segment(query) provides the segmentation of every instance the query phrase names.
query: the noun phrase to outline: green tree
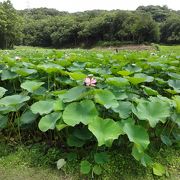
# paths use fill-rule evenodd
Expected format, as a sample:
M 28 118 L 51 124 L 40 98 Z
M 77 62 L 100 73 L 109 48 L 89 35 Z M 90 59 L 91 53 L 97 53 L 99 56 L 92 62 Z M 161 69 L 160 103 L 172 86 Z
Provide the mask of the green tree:
M 180 15 L 172 15 L 174 16 L 170 16 L 162 25 L 161 30 L 161 41 L 165 43 L 176 43 L 176 44 L 180 43 Z
M 0 48 L 3 49 L 9 48 L 13 48 L 13 46 L 18 38 L 20 37 L 21 33 L 21 22 L 20 18 L 17 14 L 15 9 L 13 7 L 10 1 L 9 0 L 2 3 L 0 3 Z

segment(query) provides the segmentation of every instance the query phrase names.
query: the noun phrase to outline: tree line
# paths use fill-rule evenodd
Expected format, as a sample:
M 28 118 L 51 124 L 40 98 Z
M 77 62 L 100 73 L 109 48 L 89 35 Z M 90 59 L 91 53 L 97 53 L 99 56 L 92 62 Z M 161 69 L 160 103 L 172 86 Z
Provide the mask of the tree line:
M 180 43 L 180 11 L 169 10 L 167 6 L 140 6 L 134 11 L 112 10 L 113 11 L 97 10 L 73 13 L 63 12 L 54 9 L 42 8 L 21 10 L 19 11 L 14 9 L 10 1 L 8 0 L 0 4 L 0 48 L 11 48 L 14 44 L 21 45 L 37 46 L 62 48 L 63 47 L 75 47 L 79 46 L 83 47 L 87 47 L 99 44 L 102 45 L 113 45 L 134 43 L 135 44 L 148 43 L 155 42 L 175 44 Z

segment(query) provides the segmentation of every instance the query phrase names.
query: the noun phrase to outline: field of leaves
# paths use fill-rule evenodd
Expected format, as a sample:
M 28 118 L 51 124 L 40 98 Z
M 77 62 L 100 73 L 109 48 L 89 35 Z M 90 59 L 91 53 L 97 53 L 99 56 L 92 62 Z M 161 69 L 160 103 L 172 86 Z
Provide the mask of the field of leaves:
M 0 134 L 7 140 L 14 138 L 18 141 L 31 141 L 35 142 L 39 141 L 48 140 L 52 144 L 56 144 L 69 153 L 68 159 L 72 159 L 78 157 L 82 159 L 80 166 L 80 170 L 82 174 L 86 174 L 90 173 L 100 175 L 102 170 L 101 165 L 109 160 L 106 152 L 110 147 L 115 148 L 123 147 L 125 144 L 132 148 L 132 156 L 142 164 L 142 165 L 152 167 L 154 175 L 161 176 L 166 174 L 166 170 L 161 164 L 154 162 L 148 154 L 148 148 L 151 143 L 159 140 L 168 146 L 179 143 L 180 109 L 180 58 L 178 51 L 153 51 L 155 52 L 143 51 L 139 52 L 133 51 L 122 51 L 118 53 L 112 51 L 64 50 L 60 51 L 58 50 L 27 48 L 21 48 L 11 51 L 0 51 Z M 93 164 L 83 158 L 83 154 L 74 153 L 74 150 L 79 153 L 82 148 L 90 152 L 93 158 Z M 61 159 L 56 163 L 59 169 L 66 163 L 65 159 Z

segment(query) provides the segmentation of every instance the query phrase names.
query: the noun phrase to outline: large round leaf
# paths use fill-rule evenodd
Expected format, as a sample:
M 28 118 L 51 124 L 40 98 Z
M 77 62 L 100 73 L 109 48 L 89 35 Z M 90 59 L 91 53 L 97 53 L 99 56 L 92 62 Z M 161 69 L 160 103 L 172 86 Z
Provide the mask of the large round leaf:
M 142 70 L 142 68 L 137 66 L 136 64 L 129 64 L 126 68 L 125 66 L 125 70 L 132 72 L 141 72 Z
M 7 90 L 5 88 L 1 87 L 0 88 L 0 98 L 3 97 Z
M 148 166 L 152 166 L 152 164 L 153 162 L 151 157 L 144 152 L 143 151 L 139 151 L 138 147 L 135 143 L 132 149 L 132 153 L 131 153 L 134 158 L 138 161 L 141 161 L 141 164 L 146 167 Z
M 32 81 L 27 80 L 26 82 L 25 80 L 25 82 L 21 84 L 21 88 L 22 88 L 28 91 L 29 92 L 33 93 L 33 92 L 41 87 L 42 84 L 43 86 L 44 82 Z
M 180 93 L 180 80 L 169 80 L 168 82 L 169 86 L 173 87 L 175 91 L 178 91 L 176 92 Z
M 99 89 L 95 91 L 95 95 L 94 97 L 96 102 L 102 105 L 106 108 L 108 109 L 112 107 L 114 108 L 118 107 L 119 104 L 118 103 L 116 99 L 116 98 L 112 92 L 108 90 Z
M 164 122 L 165 122 L 166 118 L 170 116 L 170 107 L 168 103 L 164 101 L 163 101 L 159 98 L 154 99 L 153 101 L 143 101 L 138 104 L 136 108 L 133 108 L 133 113 L 141 120 L 148 120 L 151 127 L 155 127 L 156 125 L 159 121 Z
M 146 82 L 146 78 L 138 77 L 127 77 L 127 78 L 131 84 L 132 83 L 134 85 L 140 84 L 141 83 Z
M 134 77 L 139 78 L 144 78 L 145 80 L 145 82 L 152 82 L 154 79 L 154 77 L 146 75 L 147 74 L 142 73 L 138 73 L 134 75 Z
M 74 80 L 83 80 L 88 76 L 86 75 L 81 72 L 74 72 L 72 73 L 68 73 L 70 77 Z
M 112 108 L 114 112 L 118 113 L 120 117 L 121 118 L 125 119 L 129 117 L 131 112 L 132 112 L 132 104 L 128 101 L 120 101 L 118 107 L 114 108 Z
M 180 96 L 174 96 L 173 99 L 174 100 L 176 104 L 176 109 L 178 114 L 179 113 L 180 115 Z
M 82 162 L 81 160 L 80 166 L 80 170 L 82 174 L 88 174 L 89 173 L 91 169 L 91 165 L 87 160 L 83 160 Z
M 180 74 L 174 73 L 168 73 L 168 75 L 175 79 L 179 79 L 180 81 Z
M 65 109 L 63 115 L 63 119 L 65 123 L 71 126 L 74 126 L 80 123 L 80 122 L 86 125 L 90 123 L 96 116 L 97 118 L 98 113 L 94 104 L 93 101 L 89 100 L 84 100 L 80 102 L 75 102 L 68 105 Z
M 91 139 L 93 135 L 92 134 L 87 127 L 83 127 L 83 128 L 78 127 L 73 129 L 72 135 L 77 138 L 83 140 L 87 140 Z
M 111 78 L 107 78 L 106 80 L 107 84 L 119 87 L 123 87 L 129 85 L 129 83 L 127 79 L 118 77 L 113 77 Z
M 125 123 L 124 128 L 123 126 L 123 130 L 127 135 L 130 141 L 135 143 L 139 149 L 143 150 L 146 149 L 149 144 L 150 143 L 148 134 L 147 132 L 143 127 L 135 125 L 131 123 Z
M 54 108 L 54 101 L 50 100 L 45 100 L 47 101 L 39 101 L 35 103 L 31 106 L 31 109 L 34 114 L 38 114 L 39 113 L 41 115 L 50 113 Z
M 63 101 L 66 102 L 71 102 L 76 100 L 80 98 L 85 91 L 86 93 L 87 88 L 84 86 L 77 86 L 79 87 L 75 87 L 73 88 L 68 91 L 67 92 L 64 96 Z
M 153 173 L 158 176 L 163 176 L 166 172 L 165 167 L 162 165 L 158 163 L 154 163 L 153 166 Z
M 85 141 L 76 137 L 72 135 L 71 135 L 67 138 L 67 142 L 68 146 L 73 147 L 82 147 L 85 143 Z
M 144 86 L 142 86 L 143 90 L 145 93 L 146 94 L 150 96 L 150 95 L 154 95 L 157 96 L 158 94 L 159 93 L 155 90 L 151 88 Z
M 48 73 L 59 72 L 61 72 L 62 69 L 65 69 L 63 67 L 57 64 L 51 63 L 45 63 L 47 64 L 42 64 L 37 66 L 37 68 L 42 70 Z
M 29 124 L 34 122 L 36 120 L 37 116 L 38 115 L 33 114 L 31 110 L 28 110 L 22 114 L 19 120 L 19 121 L 21 125 L 25 124 Z
M 15 73 L 8 70 L 3 70 L 1 75 L 1 79 L 2 81 L 7 80 L 9 80 L 14 79 L 18 77 L 18 74 Z
M 134 73 L 129 71 L 123 70 L 122 71 L 118 71 L 117 73 L 123 76 L 128 76 Z
M 108 162 L 109 161 L 109 157 L 107 153 L 105 152 L 101 152 L 99 153 L 95 153 L 94 155 L 94 159 L 97 164 L 104 164 Z
M 16 73 L 22 76 L 27 76 L 34 73 L 36 73 L 38 72 L 34 69 L 23 68 L 13 67 L 11 70 Z
M 106 145 L 107 146 L 111 146 L 113 141 L 119 137 L 119 135 L 123 134 L 123 132 L 121 128 L 118 123 L 114 121 L 111 119 L 103 119 L 99 117 L 96 117 L 88 126 L 89 130 L 92 132 L 97 139 L 98 143 L 98 146 Z
M 39 129 L 43 132 L 45 132 L 49 130 L 50 129 L 54 129 L 56 125 L 56 122 L 61 118 L 62 114 L 62 113 L 57 112 L 53 112 L 53 113 L 47 115 L 41 118 L 38 125 Z
M 31 98 L 29 96 L 19 95 L 14 95 L 10 96 L 7 96 L 1 99 L 0 100 L 0 105 L 7 106 L 15 106 L 20 104 L 29 100 Z

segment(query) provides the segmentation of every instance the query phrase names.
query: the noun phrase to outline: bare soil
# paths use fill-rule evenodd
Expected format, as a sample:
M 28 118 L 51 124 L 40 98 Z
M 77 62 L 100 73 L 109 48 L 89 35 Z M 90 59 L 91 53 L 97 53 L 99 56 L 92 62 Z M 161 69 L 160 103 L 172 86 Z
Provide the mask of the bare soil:
M 152 46 L 148 45 L 125 45 L 118 47 L 112 46 L 114 47 L 97 47 L 94 49 L 103 50 L 112 50 L 116 51 L 127 50 L 139 51 L 146 50 L 154 50 L 156 49 Z

